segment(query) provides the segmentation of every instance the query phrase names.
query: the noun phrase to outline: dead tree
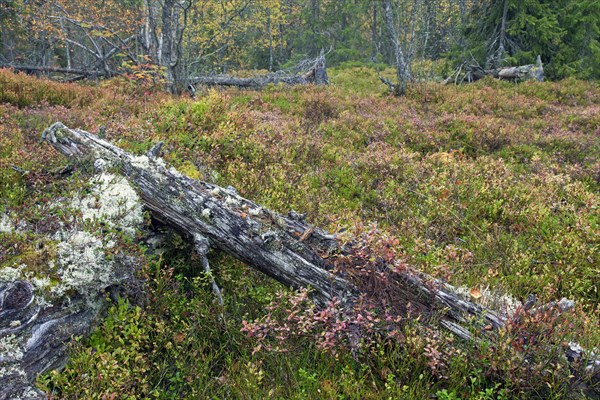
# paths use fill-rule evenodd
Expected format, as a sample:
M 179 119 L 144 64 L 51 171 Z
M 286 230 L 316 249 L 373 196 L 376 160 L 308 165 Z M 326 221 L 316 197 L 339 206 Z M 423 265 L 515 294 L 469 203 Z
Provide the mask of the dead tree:
M 154 217 L 190 238 L 202 237 L 207 239 L 211 247 L 221 250 L 288 286 L 297 288 L 308 287 L 313 288 L 313 300 L 320 305 L 325 305 L 335 297 L 350 304 L 360 294 L 357 286 L 347 279 L 333 273 L 334 265 L 330 260 L 337 253 L 352 254 L 353 250 L 341 244 L 335 236 L 305 222 L 294 214 L 286 216 L 278 214 L 238 195 L 235 191 L 186 177 L 172 168 L 167 168 L 161 159 L 146 156 L 136 157 L 88 132 L 69 129 L 58 122 L 44 132 L 44 139 L 62 154 L 72 160 L 82 162 L 100 158 L 117 167 L 137 188 L 144 204 Z M 398 283 L 410 288 L 413 298 L 407 299 L 431 310 L 444 311 L 443 324 L 465 339 L 469 339 L 470 335 L 458 326 L 467 321 L 469 315 L 481 320 L 483 324 L 498 328 L 504 325 L 503 319 L 490 310 L 465 301 L 447 285 L 417 271 L 407 270 L 398 276 Z
M 150 151 L 147 156 L 135 156 L 86 131 L 70 129 L 57 122 L 44 132 L 43 139 L 72 162 L 107 166 L 125 176 L 137 189 L 142 202 L 154 217 L 192 240 L 202 258 L 209 247 L 221 250 L 288 286 L 299 288 L 311 287 L 313 302 L 323 307 L 336 298 L 347 310 L 352 310 L 359 298 L 368 295 L 360 281 L 354 278 L 350 270 L 339 270 L 336 260 L 352 260 L 359 253 L 352 244 L 344 244 L 336 236 L 305 222 L 303 216 L 293 212 L 283 216 L 238 195 L 235 190 L 188 178 L 156 157 L 157 151 Z M 20 353 L 18 359 L 0 359 L 0 365 L 13 363 L 15 373 L 0 373 L 0 400 L 28 390 L 32 398 L 44 398 L 29 385 L 37 374 L 62 365 L 65 361 L 65 344 L 71 336 L 87 332 L 97 316 L 98 309 L 87 307 L 84 301 L 75 301 L 70 308 L 54 307 L 41 311 L 33 300 L 35 295 L 30 283 L 22 281 L 0 282 L 0 341 L 14 335 L 25 340 L 27 346 L 14 350 Z M 430 322 L 437 322 L 460 338 L 466 340 L 493 340 L 493 334 L 507 323 L 506 317 L 467 300 L 456 293 L 453 287 L 407 267 L 391 275 L 393 285 L 402 292 L 403 300 L 424 315 L 436 315 Z M 577 373 L 599 376 L 600 360 L 591 357 L 580 347 L 573 344 L 566 349 L 566 356 L 577 365 L 584 364 Z M 220 296 L 215 284 L 213 291 Z M 203 268 L 208 269 L 207 262 L 203 262 Z
M 386 79 L 380 78 L 383 83 L 387 85 L 392 92 L 397 95 L 402 95 L 405 93 L 408 82 L 412 79 L 410 68 L 410 60 L 407 60 L 400 41 L 394 21 L 393 9 L 390 0 L 383 0 L 384 14 L 384 18 L 388 37 L 393 47 L 396 69 L 396 77 L 397 81 L 395 84 Z
M 462 63 L 448 78 L 443 81 L 444 85 L 452 83 L 457 84 L 474 82 L 488 76 L 498 79 L 516 82 L 531 80 L 532 81 L 543 81 L 544 77 L 544 73 L 543 64 L 539 55 L 537 55 L 536 64 L 530 64 L 521 66 L 497 68 L 493 69 L 485 69 L 477 64 L 470 64 L 467 62 Z
M 51 67 L 24 65 L 1 65 L 0 67 L 24 72 L 28 74 L 59 74 L 70 77 L 69 80 L 79 79 L 94 78 L 109 77 L 117 74 L 117 72 L 109 69 L 108 72 L 106 70 L 73 68 Z
M 259 89 L 270 84 L 277 84 L 294 85 L 311 84 L 324 85 L 329 83 L 324 52 L 322 51 L 320 55 L 317 59 L 310 61 L 306 61 L 302 63 L 293 70 L 298 71 L 304 69 L 301 74 L 287 71 L 280 71 L 248 78 L 241 78 L 228 75 L 223 75 L 201 76 L 190 78 L 192 87 L 199 85 L 210 86 L 231 86 L 243 88 Z

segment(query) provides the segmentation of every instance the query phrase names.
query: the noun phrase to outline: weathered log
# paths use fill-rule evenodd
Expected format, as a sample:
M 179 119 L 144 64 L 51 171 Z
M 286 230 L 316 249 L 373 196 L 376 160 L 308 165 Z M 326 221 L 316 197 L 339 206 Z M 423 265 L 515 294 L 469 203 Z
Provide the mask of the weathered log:
M 232 86 L 242 88 L 249 88 L 256 89 L 261 88 L 269 84 L 280 84 L 293 85 L 308 84 L 309 82 L 304 76 L 271 74 L 253 77 L 254 78 L 241 78 L 228 75 L 219 74 L 219 75 L 195 77 L 191 79 L 194 85 L 215 86 Z
M 74 161 L 89 162 L 100 159 L 120 169 L 121 173 L 130 179 L 138 189 L 142 201 L 155 217 L 191 238 L 199 236 L 208 239 L 211 246 L 220 249 L 289 286 L 314 288 L 314 301 L 324 306 L 334 297 L 352 299 L 354 290 L 348 282 L 334 275 L 329 271 L 332 267 L 321 255 L 335 250 L 338 244 L 334 236 L 300 221 L 275 213 L 239 196 L 235 191 L 212 184 L 191 179 L 166 166 L 162 159 L 143 156 L 134 156 L 88 132 L 69 129 L 58 122 L 45 131 L 43 136 L 54 148 Z M 310 237 L 303 241 L 298 238 L 310 228 L 314 228 Z
M 32 285 L 28 282 L 18 280 L 11 282 L 0 282 L 0 400 L 17 399 L 43 399 L 47 397 L 32 385 L 38 374 L 62 367 L 66 360 L 66 347 L 73 337 L 87 333 L 96 319 L 100 309 L 91 305 L 81 297 L 73 298 L 69 305 L 44 308 L 37 302 Z M 22 348 L 16 345 L 17 337 L 28 337 Z
M 502 80 L 521 81 L 530 80 L 539 81 L 543 81 L 544 75 L 543 65 L 540 56 L 537 56 L 536 64 L 532 64 L 514 67 L 501 68 L 489 71 L 490 74 L 494 77 Z
M 209 240 L 210 246 L 220 249 L 286 285 L 298 288 L 310 287 L 313 291 L 313 300 L 320 305 L 326 305 L 334 298 L 350 303 L 360 294 L 357 288 L 349 281 L 333 273 L 333 265 L 328 258 L 342 247 L 335 236 L 301 220 L 278 214 L 238 195 L 234 190 L 222 188 L 216 185 L 191 179 L 170 168 L 159 158 L 140 157 L 132 155 L 88 132 L 70 129 L 58 122 L 44 132 L 44 139 L 61 153 L 73 161 L 90 162 L 99 158 L 119 169 L 137 188 L 144 204 L 156 218 L 191 238 L 203 237 Z M 443 320 L 450 322 L 449 327 L 472 320 L 478 320 L 481 326 L 492 325 L 495 329 L 504 325 L 504 319 L 493 312 L 473 303 L 465 301 L 447 285 L 431 277 L 413 270 L 408 270 L 396 277 L 398 284 L 406 288 L 412 297 L 407 300 L 420 304 L 431 312 L 443 312 Z M 462 331 L 456 331 L 458 335 L 468 339 Z
M 323 307 L 335 298 L 350 310 L 363 294 L 361 286 L 348 275 L 340 275 L 333 271 L 332 259 L 339 257 L 351 258 L 356 255 L 353 247 L 343 245 L 335 236 L 305 222 L 301 215 L 293 212 L 286 216 L 278 214 L 238 195 L 235 190 L 191 179 L 168 167 L 163 160 L 154 156 L 135 156 L 85 131 L 70 129 L 57 122 L 43 133 L 43 139 L 72 161 L 94 164 L 97 169 L 119 170 L 137 189 L 141 200 L 154 217 L 194 240 L 201 257 L 206 251 L 207 245 L 222 250 L 258 270 L 289 286 L 300 288 L 311 287 L 314 302 Z M 25 338 L 27 344 L 16 349 L 16 355 L 0 351 L 0 385 L 0 399 L 13 397 L 14 393 L 30 393 L 33 399 L 40 395 L 30 385 L 37 374 L 62 365 L 65 361 L 65 345 L 71 336 L 87 333 L 97 316 L 98 308 L 89 306 L 84 298 L 75 297 L 67 308 L 60 307 L 41 309 L 33 299 L 34 291 L 28 282 L 16 281 L 0 283 L 0 340 L 5 340 L 13 334 L 18 334 Z M 467 300 L 456 292 L 454 288 L 422 273 L 407 268 L 393 275 L 394 282 L 402 291 L 405 300 L 428 313 L 437 315 L 441 325 L 465 340 L 473 340 L 472 332 L 476 330 L 485 335 L 506 325 L 506 317 Z M 600 362 L 575 345 L 570 345 L 566 356 L 575 363 L 584 362 L 585 372 L 589 375 L 600 371 Z
M 488 76 L 502 80 L 508 80 L 516 82 L 523 81 L 543 81 L 544 77 L 544 73 L 543 64 L 539 55 L 535 64 L 511 67 L 505 67 L 493 69 L 485 69 L 478 65 L 468 65 L 464 63 L 457 68 L 448 78 L 443 81 L 444 84 L 454 83 L 454 84 L 474 82 Z
M 322 53 L 312 64 L 308 71 L 299 75 L 281 71 L 249 78 L 242 78 L 223 74 L 208 76 L 201 76 L 190 78 L 192 93 L 194 85 L 215 86 L 232 86 L 242 88 L 246 88 L 259 89 L 267 85 L 272 84 L 298 85 L 311 84 L 323 85 L 329 83 L 326 67 L 324 54 Z
M 115 74 L 104 71 L 93 69 L 70 68 L 56 67 L 42 66 L 20 65 L 3 65 L 0 67 L 11 69 L 15 71 L 20 71 L 25 72 L 29 74 L 36 73 L 55 73 L 73 75 L 86 78 L 93 77 L 105 77 L 110 76 Z

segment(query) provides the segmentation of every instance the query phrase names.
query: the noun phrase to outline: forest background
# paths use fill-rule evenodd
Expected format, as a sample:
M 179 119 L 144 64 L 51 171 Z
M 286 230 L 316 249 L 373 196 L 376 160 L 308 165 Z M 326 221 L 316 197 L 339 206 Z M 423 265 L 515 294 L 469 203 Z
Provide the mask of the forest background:
M 182 91 L 194 76 L 238 70 L 276 70 L 292 67 L 302 60 L 313 58 L 324 48 L 331 66 L 347 63 L 382 63 L 401 64 L 406 79 L 442 78 L 464 61 L 487 68 L 534 63 L 536 56 L 540 54 L 548 79 L 571 77 L 596 79 L 600 77 L 600 3 L 596 0 L 571 1 L 563 0 L 488 1 L 454 0 L 439 1 L 419 0 L 166 0 L 44 1 L 13 0 L 0 2 L 0 65 L 49 72 L 70 70 L 84 75 L 107 76 L 123 73 L 160 72 L 175 91 Z

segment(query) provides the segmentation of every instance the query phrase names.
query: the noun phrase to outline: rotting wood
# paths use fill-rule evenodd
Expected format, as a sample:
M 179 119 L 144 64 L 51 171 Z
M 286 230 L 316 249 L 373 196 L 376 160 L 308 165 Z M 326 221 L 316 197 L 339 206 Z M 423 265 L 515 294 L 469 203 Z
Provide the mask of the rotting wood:
M 29 282 L 17 280 L 10 282 L 0 282 L 0 340 L 5 345 L 0 347 L 0 400 L 17 399 L 46 399 L 45 395 L 32 385 L 38 374 L 62 367 L 66 361 L 66 347 L 73 337 L 87 334 L 97 319 L 100 309 L 92 306 L 84 299 L 80 297 L 73 298 L 68 305 L 58 305 L 48 308 L 42 308 L 35 300 L 34 288 Z M 24 348 L 9 349 L 11 339 L 23 336 L 27 338 Z
M 20 71 L 25 72 L 29 74 L 34 73 L 57 73 L 62 74 L 75 75 L 79 77 L 88 78 L 105 77 L 115 75 L 115 72 L 106 73 L 108 72 L 95 69 L 70 68 L 43 66 L 12 65 L 3 65 L 0 67 L 11 69 L 16 71 Z
M 321 307 L 336 299 L 349 309 L 363 293 L 353 282 L 334 273 L 330 257 L 335 254 L 353 255 L 353 249 L 342 244 L 336 236 L 307 223 L 293 211 L 285 217 L 238 195 L 235 190 L 192 179 L 167 166 L 161 158 L 136 157 L 86 131 L 68 128 L 59 122 L 44 131 L 43 139 L 72 161 L 88 161 L 100 158 L 121 171 L 137 188 L 144 204 L 155 217 L 183 234 L 193 237 L 199 235 L 208 239 L 211 246 L 227 253 L 284 284 L 296 288 L 311 288 L 313 301 Z M 489 309 L 468 301 L 451 286 L 419 271 L 408 268 L 392 276 L 396 283 L 406 295 L 406 301 L 424 308 L 428 314 L 435 314 L 441 326 L 449 330 L 458 337 L 467 341 L 476 340 L 471 332 L 478 331 L 478 336 L 487 337 L 506 325 L 508 318 Z M 600 357 L 594 353 L 587 353 L 577 344 L 569 343 L 565 350 L 567 360 L 580 364 L 581 370 L 575 372 L 593 385 L 600 385 Z
M 288 286 L 297 287 L 311 287 L 314 292 L 314 300 L 321 305 L 325 305 L 334 298 L 353 298 L 355 289 L 345 280 L 330 273 L 332 265 L 320 255 L 337 250 L 338 244 L 335 237 L 316 227 L 310 237 L 302 243 L 296 238 L 312 226 L 304 222 L 280 215 L 238 195 L 235 191 L 212 184 L 191 179 L 166 166 L 162 159 L 143 156 L 134 156 L 88 132 L 69 129 L 58 122 L 44 132 L 44 139 L 62 154 L 75 161 L 82 161 L 100 158 L 117 167 L 138 189 L 143 203 L 152 213 L 154 217 L 190 237 L 203 236 L 210 241 L 211 246 L 226 252 Z
M 213 247 L 225 252 L 288 286 L 298 288 L 311 287 L 314 301 L 322 307 L 335 298 L 350 305 L 359 294 L 359 289 L 348 280 L 332 273 L 334 267 L 329 256 L 340 251 L 342 245 L 335 236 L 301 220 L 278 214 L 240 196 L 233 190 L 188 178 L 172 168 L 168 168 L 162 159 L 134 156 L 88 132 L 70 129 L 58 122 L 44 132 L 44 139 L 61 153 L 73 161 L 83 161 L 101 158 L 107 163 L 116 167 L 138 188 L 141 199 L 154 217 L 189 237 L 204 236 Z M 476 320 L 483 326 L 492 325 L 495 329 L 504 325 L 504 319 L 492 311 L 464 300 L 457 294 L 453 292 L 452 287 L 417 271 L 408 270 L 396 277 L 398 285 L 406 286 L 414 301 L 421 304 L 429 311 L 443 314 L 442 319 L 464 324 L 471 319 Z M 457 332 L 464 340 L 471 337 Z M 345 248 L 351 254 L 353 250 Z

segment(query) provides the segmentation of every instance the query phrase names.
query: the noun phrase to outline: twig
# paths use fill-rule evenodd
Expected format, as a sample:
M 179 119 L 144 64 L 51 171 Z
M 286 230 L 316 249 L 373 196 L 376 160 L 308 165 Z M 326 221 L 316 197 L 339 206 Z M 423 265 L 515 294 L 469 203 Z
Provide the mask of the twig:
M 224 302 L 221 291 L 216 282 L 213 275 L 207 258 L 207 254 L 210 247 L 208 239 L 200 234 L 194 235 L 195 247 L 198 254 L 200 256 L 204 271 L 205 271 L 211 281 L 211 286 L 213 293 L 217 299 L 218 303 L 222 308 L 224 306 Z

